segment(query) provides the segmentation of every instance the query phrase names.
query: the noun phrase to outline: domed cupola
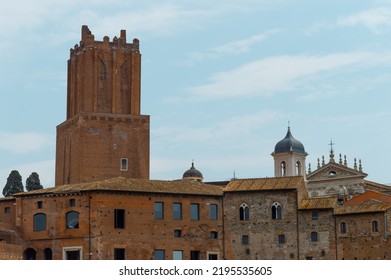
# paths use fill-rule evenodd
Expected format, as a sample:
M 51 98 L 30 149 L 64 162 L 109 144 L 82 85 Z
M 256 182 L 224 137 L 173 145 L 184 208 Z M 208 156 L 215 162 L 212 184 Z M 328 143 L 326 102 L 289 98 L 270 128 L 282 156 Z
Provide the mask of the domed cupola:
M 304 145 L 299 141 L 293 137 L 289 126 L 286 136 L 275 145 L 274 153 L 273 151 L 272 156 L 274 157 L 275 171 L 275 177 L 294 176 L 305 176 L 305 159 L 308 154 L 305 152 Z
M 305 153 L 304 145 L 299 141 L 292 136 L 290 129 L 288 126 L 288 130 L 286 135 L 284 139 L 281 140 L 275 145 L 274 154 L 288 153 L 293 152 L 306 154 Z
M 201 172 L 194 167 L 194 162 L 192 162 L 191 168 L 184 172 L 182 179 L 187 180 L 192 180 L 202 182 L 203 180 L 203 176 Z

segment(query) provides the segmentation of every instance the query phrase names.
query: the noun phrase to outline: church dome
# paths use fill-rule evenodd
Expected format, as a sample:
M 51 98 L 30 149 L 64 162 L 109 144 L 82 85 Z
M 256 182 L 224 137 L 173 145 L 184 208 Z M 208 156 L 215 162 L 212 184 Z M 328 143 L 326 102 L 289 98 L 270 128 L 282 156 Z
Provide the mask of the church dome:
M 288 131 L 284 139 L 280 140 L 276 145 L 275 147 L 274 154 L 279 154 L 292 152 L 305 154 L 305 152 L 304 145 L 299 141 L 292 136 L 290 129 L 290 127 L 288 127 Z
M 194 167 L 194 162 L 192 162 L 192 164 L 191 168 L 184 172 L 182 179 L 191 180 L 199 181 L 203 181 L 203 176 L 201 172 Z

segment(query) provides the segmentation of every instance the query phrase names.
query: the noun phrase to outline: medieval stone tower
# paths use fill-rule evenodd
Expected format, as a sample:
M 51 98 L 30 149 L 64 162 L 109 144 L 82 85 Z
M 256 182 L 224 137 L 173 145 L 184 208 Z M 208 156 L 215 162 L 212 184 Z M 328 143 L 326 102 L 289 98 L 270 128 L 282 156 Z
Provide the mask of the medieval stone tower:
M 119 38 L 115 37 L 111 43 L 106 35 L 102 41 L 95 41 L 94 36 L 86 25 L 82 27 L 80 45 L 76 45 L 70 51 L 70 58 L 68 62 L 67 107 L 66 121 L 57 126 L 56 153 L 56 173 L 55 184 L 57 185 L 97 181 L 119 176 L 130 178 L 149 178 L 149 116 L 140 114 L 141 55 L 139 51 L 139 41 L 135 38 L 132 43 L 126 43 L 126 31 L 122 29 Z

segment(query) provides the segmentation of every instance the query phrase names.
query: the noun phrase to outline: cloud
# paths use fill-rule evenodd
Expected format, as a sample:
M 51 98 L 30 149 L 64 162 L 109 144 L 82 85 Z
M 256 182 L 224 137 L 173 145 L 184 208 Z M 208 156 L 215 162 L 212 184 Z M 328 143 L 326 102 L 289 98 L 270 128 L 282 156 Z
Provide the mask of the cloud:
M 387 27 L 391 26 L 391 9 L 387 7 L 378 7 L 380 8 L 375 8 L 363 11 L 347 16 L 340 17 L 337 21 L 337 25 L 342 26 L 353 26 L 362 25 L 370 29 L 377 34 L 382 33 L 382 29 L 385 25 Z
M 24 132 L 18 133 L 4 132 L 0 132 L 0 149 L 13 153 L 18 154 L 28 153 L 35 152 L 55 146 L 55 139 L 52 135 L 46 134 L 42 134 L 34 132 Z
M 305 78 L 306 82 L 317 75 L 324 73 L 331 73 L 334 75 L 340 75 L 342 70 L 348 67 L 351 71 L 359 67 L 365 67 L 390 60 L 390 55 L 368 52 L 362 52 L 343 53 L 337 53 L 325 55 L 290 55 L 270 57 L 251 62 L 230 70 L 216 73 L 210 77 L 210 82 L 206 84 L 192 87 L 187 90 L 188 94 L 193 98 L 203 100 L 224 98 L 231 97 L 231 98 L 256 95 L 261 96 L 266 96 L 275 94 L 279 92 L 292 90 L 300 88 L 300 83 Z
M 189 58 L 183 63 L 188 64 L 192 64 L 197 61 L 201 61 L 207 59 L 216 58 L 228 54 L 233 54 L 235 55 L 251 51 L 251 48 L 258 43 L 267 39 L 273 34 L 280 32 L 280 29 L 271 29 L 262 33 L 251 36 L 247 38 L 229 42 L 225 44 L 211 48 L 207 51 L 203 52 L 193 52 L 189 54 Z

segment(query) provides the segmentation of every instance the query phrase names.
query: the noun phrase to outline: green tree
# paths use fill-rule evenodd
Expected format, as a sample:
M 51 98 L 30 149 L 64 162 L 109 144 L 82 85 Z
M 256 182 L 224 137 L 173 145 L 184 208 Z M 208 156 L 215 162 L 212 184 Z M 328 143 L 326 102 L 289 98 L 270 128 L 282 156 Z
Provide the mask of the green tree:
M 6 197 L 10 196 L 16 193 L 22 192 L 25 190 L 24 189 L 21 176 L 17 170 L 13 170 L 10 174 L 8 178 L 7 177 L 7 182 L 3 190 L 3 195 Z
M 39 175 L 35 172 L 34 172 L 27 178 L 26 183 L 26 190 L 29 191 L 41 189 L 43 189 L 43 186 L 41 185 Z

